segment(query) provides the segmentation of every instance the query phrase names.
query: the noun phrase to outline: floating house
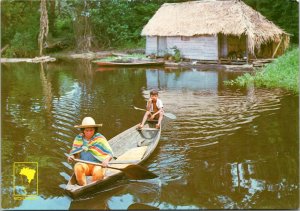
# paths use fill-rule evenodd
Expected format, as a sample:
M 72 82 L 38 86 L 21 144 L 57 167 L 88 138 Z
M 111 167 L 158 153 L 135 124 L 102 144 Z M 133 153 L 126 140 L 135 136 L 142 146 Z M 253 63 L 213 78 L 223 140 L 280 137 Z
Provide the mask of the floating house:
M 222 59 L 243 59 L 245 60 L 261 58 L 273 58 L 282 54 L 289 44 L 290 39 L 289 34 L 267 19 L 262 15 L 240 0 L 204 0 L 200 1 L 192 1 L 180 3 L 164 3 L 155 14 L 143 28 L 141 35 L 146 36 L 146 55 L 153 54 L 157 56 L 163 56 L 169 54 L 174 54 L 175 49 L 179 50 L 181 57 L 189 59 L 202 60 L 212 60 L 219 61 Z

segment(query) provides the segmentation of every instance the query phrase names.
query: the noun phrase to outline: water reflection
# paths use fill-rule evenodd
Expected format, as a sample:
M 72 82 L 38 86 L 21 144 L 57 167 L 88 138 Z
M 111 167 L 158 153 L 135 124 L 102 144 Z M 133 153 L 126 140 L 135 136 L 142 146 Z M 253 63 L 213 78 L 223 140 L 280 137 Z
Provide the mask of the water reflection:
M 295 209 L 299 203 L 298 153 L 299 122 L 298 118 L 299 108 L 298 97 L 279 90 L 257 89 L 250 87 L 242 90 L 224 87 L 223 80 L 235 78 L 239 73 L 209 70 L 177 70 L 167 71 L 163 69 L 121 68 L 108 71 L 97 71 L 97 67 L 86 61 L 74 62 L 63 61 L 46 65 L 28 64 L 11 64 L 2 67 L 2 105 L 1 109 L 2 117 L 2 208 L 16 208 L 20 209 L 49 206 L 54 209 L 126 209 L 131 203 L 144 203 L 164 209 L 196 209 L 200 208 L 215 209 L 229 208 L 234 209 L 254 208 Z M 63 189 L 72 172 L 72 166 L 66 162 L 66 154 L 70 149 L 73 139 L 78 132 L 73 126 L 79 123 L 84 116 L 92 116 L 99 122 L 104 124 L 100 131 L 109 139 L 142 120 L 143 113 L 132 109 L 132 105 L 143 108 L 152 88 L 160 89 L 160 97 L 163 101 L 167 112 L 174 113 L 178 118 L 174 121 L 169 121 L 163 130 L 159 146 L 146 165 L 150 170 L 159 175 L 158 179 L 146 181 L 123 181 L 119 184 L 115 184 L 109 189 L 78 200 L 72 200 L 66 197 Z M 42 196 L 35 202 L 13 200 L 13 172 L 11 167 L 13 162 L 39 162 L 39 192 Z
M 67 210 L 71 202 L 70 198 L 66 197 L 54 197 L 50 198 L 38 197 L 32 200 L 28 200 L 18 201 L 21 203 L 16 207 L 12 207 L 11 210 L 31 210 L 35 209 L 42 210 Z M 11 209 L 6 209 L 9 210 Z
M 194 70 L 188 71 L 178 71 L 166 72 L 163 70 L 146 70 L 147 86 L 148 89 L 154 88 L 158 88 L 162 90 L 166 89 L 170 90 L 171 89 L 180 90 L 184 89 L 185 90 L 209 90 L 215 93 L 218 89 L 218 72 L 214 71 L 207 71 L 203 72 L 201 71 Z
M 96 193 L 89 197 L 85 197 L 80 199 L 73 200 L 70 206 L 69 210 L 78 209 L 85 209 L 89 203 L 89 209 L 100 210 L 108 210 L 126 209 L 132 204 L 137 203 L 148 204 L 154 206 L 158 206 L 159 200 L 156 194 L 160 192 L 160 180 L 150 180 L 146 182 L 138 181 L 128 181 L 122 180 L 124 181 L 119 181 L 115 184 L 114 184 L 107 190 Z
M 42 85 L 43 94 L 45 99 L 45 102 L 44 100 L 46 110 L 49 116 L 51 116 L 52 100 L 53 95 L 52 94 L 52 87 L 51 82 L 47 79 L 47 75 L 45 73 L 44 66 L 46 66 L 46 64 L 42 63 L 40 63 L 40 77 Z M 36 108 L 36 107 L 37 106 L 33 107 Z M 36 110 L 35 108 L 34 110 Z

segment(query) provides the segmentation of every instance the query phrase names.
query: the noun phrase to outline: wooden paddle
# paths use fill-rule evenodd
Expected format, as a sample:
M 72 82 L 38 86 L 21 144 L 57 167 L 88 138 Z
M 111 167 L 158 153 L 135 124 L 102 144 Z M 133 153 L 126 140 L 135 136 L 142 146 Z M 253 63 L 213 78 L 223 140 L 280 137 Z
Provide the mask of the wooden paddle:
M 157 207 L 151 206 L 146 204 L 138 203 L 134 203 L 130 205 L 127 209 L 128 210 L 159 210 L 159 208 Z
M 142 129 L 137 129 L 139 130 L 152 131 L 158 131 L 160 129 L 154 128 L 140 128 Z
M 146 179 L 152 179 L 158 177 L 157 175 L 149 171 L 145 168 L 141 166 L 133 164 L 131 164 L 124 168 L 120 168 L 109 166 L 104 167 L 101 163 L 97 163 L 74 158 L 73 160 L 77 162 L 79 162 L 96 165 L 101 166 L 105 168 L 108 168 L 122 171 L 128 178 L 133 179 L 139 180 Z
M 168 113 L 164 112 L 164 116 L 165 116 L 169 118 L 174 120 L 175 118 L 176 120 L 176 116 L 174 114 L 170 113 Z M 146 111 L 148 110 L 144 109 L 133 106 L 134 109 L 139 110 Z

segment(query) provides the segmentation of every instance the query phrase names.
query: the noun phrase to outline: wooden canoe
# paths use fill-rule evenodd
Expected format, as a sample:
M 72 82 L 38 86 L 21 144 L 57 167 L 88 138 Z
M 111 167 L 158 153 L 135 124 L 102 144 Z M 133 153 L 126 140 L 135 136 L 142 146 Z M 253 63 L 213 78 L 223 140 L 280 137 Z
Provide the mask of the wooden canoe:
M 135 60 L 137 61 L 121 62 L 108 61 L 106 62 L 95 62 L 100 66 L 104 67 L 121 66 L 125 66 L 129 67 L 138 66 L 160 66 L 164 65 L 164 62 L 162 61 L 155 61 L 139 60 Z
M 155 124 L 158 122 L 147 122 L 142 130 L 136 130 L 137 125 L 134 126 L 128 129 L 109 140 L 109 143 L 113 150 L 115 158 L 111 161 L 109 165 L 113 167 L 124 168 L 130 164 L 140 164 L 147 160 L 154 151 L 158 144 L 160 137 L 161 129 L 155 129 Z M 104 179 L 99 181 L 91 182 L 91 177 L 87 175 L 87 180 L 88 184 L 85 186 L 78 186 L 76 179 L 75 174 L 72 175 L 65 189 L 68 195 L 70 195 L 73 199 L 86 194 L 97 192 L 116 181 L 124 176 L 124 173 L 121 171 L 107 168 L 106 173 Z

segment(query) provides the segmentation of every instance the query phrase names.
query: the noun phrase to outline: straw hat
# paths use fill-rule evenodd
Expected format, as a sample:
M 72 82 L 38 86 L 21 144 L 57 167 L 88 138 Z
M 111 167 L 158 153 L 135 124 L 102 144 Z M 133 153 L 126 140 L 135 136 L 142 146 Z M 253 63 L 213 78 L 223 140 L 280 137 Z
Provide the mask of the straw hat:
M 100 127 L 103 125 L 101 124 L 96 124 L 94 119 L 91 117 L 86 117 L 82 120 L 82 124 L 80 125 L 76 125 L 73 127 L 78 128 L 87 128 L 92 127 L 90 128 L 96 127 Z

